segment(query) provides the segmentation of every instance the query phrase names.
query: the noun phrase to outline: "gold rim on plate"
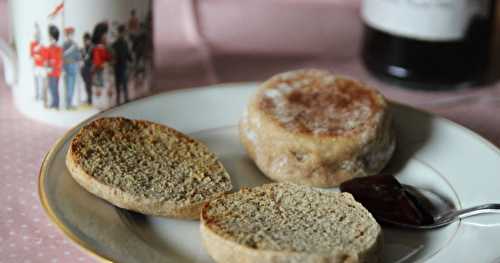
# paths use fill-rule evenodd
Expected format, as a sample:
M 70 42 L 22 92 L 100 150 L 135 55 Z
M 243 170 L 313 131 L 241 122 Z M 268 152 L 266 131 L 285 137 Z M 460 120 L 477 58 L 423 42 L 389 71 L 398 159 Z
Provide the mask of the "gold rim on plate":
M 45 182 L 47 175 L 47 167 L 49 163 L 53 160 L 55 154 L 59 151 L 62 146 L 67 140 L 71 134 L 77 130 L 82 124 L 73 127 L 68 131 L 60 138 L 56 142 L 51 148 L 45 156 L 42 163 L 39 173 L 38 187 L 38 191 L 40 202 L 50 220 L 71 240 L 79 247 L 89 254 L 95 257 L 101 261 L 107 263 L 113 263 L 113 261 L 98 253 L 94 251 L 86 245 L 84 241 L 78 237 L 64 224 L 61 221 L 55 214 L 53 210 L 50 206 L 48 201 L 47 194 L 42 186 Z M 91 117 L 83 122 L 84 123 L 91 119 Z

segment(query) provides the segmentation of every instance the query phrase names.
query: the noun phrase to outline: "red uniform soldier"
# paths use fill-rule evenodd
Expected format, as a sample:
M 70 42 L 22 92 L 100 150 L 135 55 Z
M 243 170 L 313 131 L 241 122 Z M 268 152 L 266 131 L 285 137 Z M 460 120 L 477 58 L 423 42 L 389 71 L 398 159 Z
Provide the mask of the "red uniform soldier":
M 47 49 L 47 65 L 49 69 L 48 75 L 49 81 L 49 87 L 51 95 L 52 101 L 50 108 L 59 108 L 59 79 L 61 75 L 63 63 L 63 51 L 61 47 L 57 43 L 59 36 L 59 31 L 56 26 L 51 25 L 49 28 L 49 32 L 51 44 Z
M 35 89 L 35 100 L 45 100 L 45 80 L 44 82 L 45 76 L 45 66 L 46 62 L 47 52 L 46 48 L 41 45 L 40 40 L 41 38 L 38 24 L 35 24 L 35 29 L 34 40 L 30 44 L 30 55 L 33 61 L 33 69 Z
M 92 65 L 94 80 L 95 85 L 99 88 L 104 87 L 104 68 L 105 64 L 111 61 L 112 57 L 110 52 L 107 47 L 107 42 L 106 35 L 108 31 L 108 25 L 105 21 L 96 25 L 93 32 L 92 41 L 94 45 L 92 52 Z M 100 96 L 101 91 L 97 90 L 95 95 Z

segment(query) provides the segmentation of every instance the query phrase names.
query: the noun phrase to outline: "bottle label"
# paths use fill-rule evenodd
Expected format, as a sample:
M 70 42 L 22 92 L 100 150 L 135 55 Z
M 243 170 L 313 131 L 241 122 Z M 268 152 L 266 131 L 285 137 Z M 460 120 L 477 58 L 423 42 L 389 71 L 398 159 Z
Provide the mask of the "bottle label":
M 362 18 L 367 25 L 381 31 L 400 36 L 428 41 L 451 41 L 463 39 L 466 33 L 472 19 L 478 16 L 488 16 L 489 0 L 364 0 L 362 6 Z

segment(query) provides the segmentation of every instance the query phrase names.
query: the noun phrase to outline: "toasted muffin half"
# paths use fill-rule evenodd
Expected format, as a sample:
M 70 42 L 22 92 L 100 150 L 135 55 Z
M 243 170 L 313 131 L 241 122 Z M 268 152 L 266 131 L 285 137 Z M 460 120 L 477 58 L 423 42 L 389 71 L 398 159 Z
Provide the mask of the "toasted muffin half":
M 232 187 L 229 175 L 217 157 L 202 143 L 166 126 L 147 121 L 114 117 L 97 119 L 84 126 L 71 141 L 66 159 L 66 164 L 72 177 L 84 188 L 91 193 L 119 207 L 145 214 L 177 218 L 198 219 L 201 206 L 208 201 L 230 191 Z
M 243 189 L 236 193 L 225 195 L 209 202 L 203 207 L 201 215 L 201 232 L 203 244 L 212 258 L 219 263 L 239 262 L 244 263 L 306 263 L 329 262 L 334 263 L 379 262 L 383 240 L 381 228 L 369 212 L 348 193 L 330 192 L 290 183 L 272 183 L 249 189 Z

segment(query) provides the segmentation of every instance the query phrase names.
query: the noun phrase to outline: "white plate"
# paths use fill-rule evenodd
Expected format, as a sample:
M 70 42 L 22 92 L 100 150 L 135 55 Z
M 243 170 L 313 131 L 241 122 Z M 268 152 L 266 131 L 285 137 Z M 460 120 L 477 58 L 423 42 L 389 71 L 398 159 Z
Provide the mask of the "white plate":
M 48 215 L 67 236 L 87 251 L 103 260 L 122 262 L 212 262 L 200 243 L 197 222 L 176 220 L 140 215 L 117 208 L 83 190 L 69 175 L 64 164 L 64 159 L 69 141 L 76 132 L 77 127 L 67 133 L 48 153 L 41 168 L 39 185 L 41 201 Z M 458 207 L 465 207 L 484 203 L 500 201 L 500 151 L 491 144 L 474 133 L 450 121 L 401 105 L 393 104 L 394 122 L 398 138 L 398 148 L 389 168 L 403 182 L 430 189 L 445 196 Z M 100 114 L 98 116 L 123 116 L 136 119 L 145 119 L 169 125 L 206 143 L 212 151 L 216 152 L 228 170 L 236 186 L 256 186 L 268 181 L 256 168 L 248 158 L 239 142 L 236 125 L 250 96 L 254 91 L 256 83 L 230 84 L 167 93 L 135 101 Z M 384 228 L 384 240 L 383 262 L 498 262 L 500 258 L 500 215 L 484 215 L 460 221 L 442 229 L 424 232 L 406 231 Z

